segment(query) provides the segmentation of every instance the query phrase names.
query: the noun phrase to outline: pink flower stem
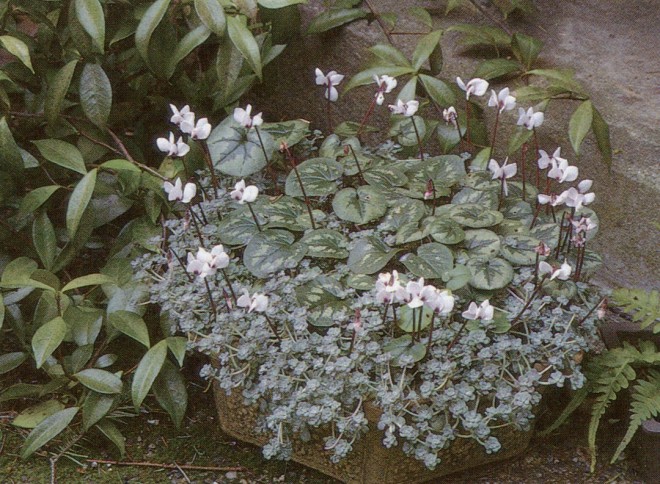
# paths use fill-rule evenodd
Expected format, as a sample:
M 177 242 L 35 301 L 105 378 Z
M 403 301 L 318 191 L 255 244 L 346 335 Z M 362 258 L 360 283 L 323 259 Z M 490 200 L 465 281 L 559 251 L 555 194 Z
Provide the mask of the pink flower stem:
M 413 115 L 413 116 L 410 117 L 414 130 L 418 144 L 419 148 L 420 160 L 424 162 L 424 157 L 422 141 Z
M 226 283 L 229 289 L 234 305 L 237 305 L 237 298 L 234 290 L 230 280 L 224 268 L 221 271 L 225 280 Z
M 260 232 L 263 230 L 259 223 L 259 222 L 255 213 L 252 207 L 250 202 L 246 202 L 247 205 L 252 216 L 259 231 Z
M 211 309 L 213 314 L 213 321 L 214 323 L 217 319 L 217 308 L 213 298 L 210 286 L 208 280 L 204 277 L 204 281 L 207 292 L 208 297 L 211 305 Z

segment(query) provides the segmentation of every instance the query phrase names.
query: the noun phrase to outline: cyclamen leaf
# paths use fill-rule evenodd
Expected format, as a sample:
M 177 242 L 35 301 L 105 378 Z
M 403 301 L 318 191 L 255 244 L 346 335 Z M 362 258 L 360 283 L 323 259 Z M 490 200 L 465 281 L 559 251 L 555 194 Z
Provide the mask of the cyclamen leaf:
M 98 50 L 102 53 L 104 52 L 105 36 L 105 19 L 103 9 L 99 0 L 75 0 L 75 5 L 76 17 L 86 32 L 89 34 Z
M 580 147 L 592 124 L 593 118 L 593 104 L 588 100 L 582 103 L 575 111 L 571 117 L 569 123 L 569 138 L 572 146 L 576 154 L 579 154 Z
M 78 183 L 70 197 L 67 209 L 66 220 L 67 230 L 70 237 L 73 238 L 77 231 L 84 213 L 91 199 L 96 183 L 97 168 L 95 168 L 84 176 Z
M 139 363 L 134 375 L 132 385 L 131 394 L 134 406 L 137 410 L 145 399 L 164 363 L 167 355 L 167 344 L 166 340 L 162 340 L 147 351 Z
M 333 209 L 339 218 L 359 224 L 365 224 L 378 218 L 385 214 L 387 210 L 387 205 L 385 196 L 378 190 L 369 185 L 356 188 L 346 188 L 339 191 L 335 196 L 332 203 Z
M 64 339 L 67 331 L 67 327 L 66 323 L 62 317 L 56 317 L 39 328 L 34 334 L 32 338 L 31 345 L 33 350 L 36 367 L 40 369 L 48 357 L 57 349 Z
M 48 124 L 54 125 L 61 111 L 64 99 L 69 89 L 71 82 L 78 60 L 72 60 L 61 68 L 49 84 L 44 105 L 44 110 Z
M 82 109 L 89 120 L 94 124 L 100 128 L 104 128 L 109 117 L 112 105 L 112 87 L 108 78 L 103 69 L 100 65 L 90 63 L 85 65 L 81 74 L 80 85 L 80 90 L 79 88 Z
M 194 3 L 195 9 L 203 24 L 210 30 L 218 36 L 222 36 L 225 34 L 226 26 L 226 18 L 223 7 L 219 0 L 195 0 Z
M 243 256 L 243 261 L 246 267 L 251 273 L 257 277 L 265 277 L 272 273 L 288 268 L 295 267 L 302 259 L 305 255 L 307 250 L 305 245 L 301 243 L 294 243 L 295 237 L 290 232 L 282 230 L 266 230 L 255 235 L 250 241 L 245 249 Z
M 71 407 L 60 411 L 50 416 L 37 425 L 27 437 L 22 449 L 21 458 L 26 459 L 36 451 L 55 437 L 64 430 L 78 413 L 79 407 Z

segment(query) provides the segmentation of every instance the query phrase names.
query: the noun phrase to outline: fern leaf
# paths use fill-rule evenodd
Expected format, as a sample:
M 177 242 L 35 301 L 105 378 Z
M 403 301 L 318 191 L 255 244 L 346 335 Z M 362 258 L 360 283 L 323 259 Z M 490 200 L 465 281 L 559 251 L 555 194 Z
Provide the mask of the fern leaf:
M 631 418 L 627 431 L 612 458 L 610 463 L 614 463 L 630 442 L 638 429 L 642 424 L 646 420 L 660 415 L 660 372 L 652 372 L 648 380 L 639 380 L 637 384 L 633 387 L 634 392 L 632 395 L 633 402 L 631 405 Z
M 642 329 L 653 325 L 653 333 L 660 333 L 660 293 L 656 290 L 648 292 L 640 289 L 627 289 L 624 288 L 613 291 L 612 295 L 612 299 L 615 304 L 632 316 L 634 321 L 639 321 Z
M 597 374 L 593 392 L 598 395 L 592 409 L 592 415 L 589 426 L 588 435 L 588 444 L 591 456 L 591 472 L 595 471 L 596 457 L 596 436 L 601 419 L 610 403 L 615 400 L 618 392 L 623 388 L 627 388 L 630 381 L 636 379 L 636 374 L 630 363 L 638 359 L 639 352 L 630 345 L 626 345 L 622 348 L 616 348 L 594 359 L 591 371 Z
M 549 427 L 539 433 L 540 437 L 546 436 L 553 432 L 562 425 L 583 402 L 592 390 L 592 389 L 588 383 L 576 391 L 570 401 L 557 418 Z

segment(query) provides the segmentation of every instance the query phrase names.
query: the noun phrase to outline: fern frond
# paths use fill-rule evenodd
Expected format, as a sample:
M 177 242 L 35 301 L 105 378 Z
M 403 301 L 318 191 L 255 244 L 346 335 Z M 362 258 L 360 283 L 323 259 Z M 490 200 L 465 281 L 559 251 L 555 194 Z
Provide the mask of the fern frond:
M 623 348 L 616 348 L 605 353 L 594 359 L 589 372 L 595 375 L 593 393 L 599 394 L 592 408 L 592 415 L 589 426 L 588 435 L 588 443 L 591 456 L 591 472 L 595 470 L 596 458 L 596 436 L 601 419 L 610 403 L 615 400 L 617 395 L 620 390 L 628 387 L 630 381 L 636 378 L 635 371 L 630 364 L 639 359 L 640 354 L 635 348 L 625 343 Z
M 651 371 L 648 380 L 640 380 L 633 388 L 630 423 L 623 439 L 619 445 L 610 462 L 614 463 L 632 439 L 638 429 L 644 421 L 660 415 L 660 372 L 655 371 Z
M 592 389 L 589 383 L 588 383 L 576 391 L 570 401 L 563 410 L 561 414 L 557 418 L 549 427 L 538 433 L 538 435 L 542 437 L 548 435 L 553 432 L 562 425 L 583 402 L 590 393 Z
M 660 293 L 656 290 L 648 292 L 640 289 L 629 289 L 621 288 L 612 292 L 612 301 L 626 312 L 632 316 L 634 321 L 639 321 L 642 329 L 653 325 L 653 333 L 660 333 Z

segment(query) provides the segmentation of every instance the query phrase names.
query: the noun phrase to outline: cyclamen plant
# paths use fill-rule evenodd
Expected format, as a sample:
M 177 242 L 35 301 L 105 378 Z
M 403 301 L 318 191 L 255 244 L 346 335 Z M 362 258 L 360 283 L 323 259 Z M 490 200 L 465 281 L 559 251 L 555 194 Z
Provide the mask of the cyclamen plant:
M 285 125 L 268 125 L 247 106 L 212 130 L 203 122 L 196 140 L 209 140 L 205 152 L 215 153 L 230 142 L 245 156 L 240 170 L 221 159 L 216 185 L 203 176 L 194 182 L 203 187 L 201 200 L 180 182 L 163 184 L 171 202 L 186 202 L 184 216 L 166 220 L 167 235 L 162 253 L 151 253 L 135 261 L 138 276 L 150 283 L 152 300 L 175 329 L 187 335 L 190 348 L 209 355 L 212 363 L 201 372 L 226 392 L 241 392 L 247 404 L 260 409 L 258 430 L 271 436 L 263 455 L 291 458 L 294 434 L 306 439 L 315 427 L 326 431 L 325 446 L 334 461 L 346 456 L 369 425 L 363 408 L 369 403 L 381 411 L 378 423 L 386 447 L 402 442 L 403 450 L 433 468 L 439 463 L 438 454 L 458 439 L 475 439 L 490 453 L 500 450 L 499 432 L 505 427 L 529 430 L 542 386 L 583 386 L 580 358 L 596 342 L 595 319 L 601 296 L 585 281 L 600 259 L 585 247 L 597 230 L 597 215 L 587 207 L 594 199 L 589 179 L 567 188 L 578 176 L 578 168 L 561 158 L 558 148 L 551 157 L 537 147 L 531 177 L 523 155 L 519 161 L 497 161 L 495 142 L 500 116 L 515 108 L 516 98 L 506 88 L 490 96 L 496 119 L 487 167 L 463 154 L 434 156 L 425 149 L 419 130 L 421 102 L 397 99 L 390 107 L 395 122 L 410 123 L 419 144 L 419 158 L 400 157 L 400 147 L 389 142 L 373 150 L 362 146 L 358 138 L 327 137 L 318 149 Z M 463 82 L 459 77 L 456 84 L 466 92 L 467 129 L 461 132 L 456 106 L 444 107 L 443 120 L 454 125 L 469 147 L 470 98 L 484 96 L 489 86 L 482 78 Z M 338 99 L 335 87 L 344 76 L 316 71 L 316 83 L 325 86 L 324 96 L 328 102 Z M 172 107 L 172 122 L 193 139 L 194 113 Z M 536 132 L 543 122 L 543 113 L 520 108 L 519 128 Z M 277 176 L 263 177 L 260 169 L 282 159 L 292 167 L 280 188 Z M 376 94 L 361 125 L 396 83 L 375 75 Z M 160 139 L 157 147 L 171 156 L 182 151 L 172 134 L 166 147 Z

